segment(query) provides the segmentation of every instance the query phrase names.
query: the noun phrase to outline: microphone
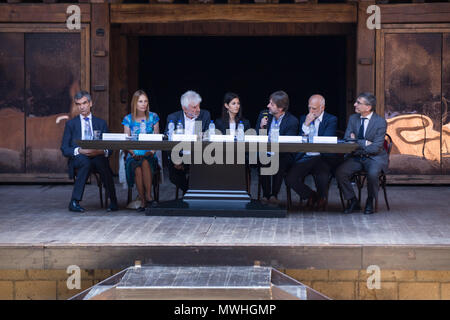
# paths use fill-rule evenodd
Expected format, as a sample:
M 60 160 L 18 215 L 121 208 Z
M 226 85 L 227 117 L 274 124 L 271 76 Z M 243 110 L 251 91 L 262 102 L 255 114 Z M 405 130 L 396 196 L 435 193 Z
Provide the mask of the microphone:
M 264 118 L 268 119 L 269 115 L 269 111 L 268 110 L 264 110 L 262 113 L 262 119 L 266 119 Z M 267 124 L 263 126 L 263 129 L 267 129 Z

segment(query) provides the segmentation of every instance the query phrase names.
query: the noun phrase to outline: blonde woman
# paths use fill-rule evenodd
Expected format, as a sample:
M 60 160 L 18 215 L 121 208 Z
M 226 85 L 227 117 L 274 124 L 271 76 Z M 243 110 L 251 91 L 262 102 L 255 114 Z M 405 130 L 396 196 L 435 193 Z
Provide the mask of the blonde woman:
M 139 212 L 145 211 L 145 206 L 153 206 L 156 204 L 152 197 L 151 189 L 152 185 L 152 178 L 153 172 L 157 169 L 158 163 L 157 159 L 153 150 L 127 150 L 127 154 L 125 162 L 125 169 L 128 186 L 132 188 L 135 182 L 141 202 L 141 206 L 136 210 Z M 149 111 L 149 100 L 147 95 L 143 90 L 138 90 L 133 95 L 131 103 L 131 113 L 124 117 L 122 123 L 124 126 L 124 132 L 128 135 L 144 133 L 153 134 L 159 134 L 159 116 L 155 113 Z M 141 132 L 141 123 L 145 122 L 146 132 Z

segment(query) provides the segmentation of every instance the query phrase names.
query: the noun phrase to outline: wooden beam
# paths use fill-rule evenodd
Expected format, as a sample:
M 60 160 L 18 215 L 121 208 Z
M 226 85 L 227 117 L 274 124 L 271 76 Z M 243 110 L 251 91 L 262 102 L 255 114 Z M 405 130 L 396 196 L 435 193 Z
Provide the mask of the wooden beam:
M 370 0 L 368 1 L 362 1 L 358 3 L 357 39 L 356 70 L 357 75 L 356 78 L 357 83 L 356 90 L 356 95 L 362 92 L 370 92 L 375 94 L 375 30 L 368 29 L 366 23 L 369 16 L 367 13 L 367 7 L 376 3 L 374 0 Z
M 93 100 L 93 111 L 96 116 L 102 118 L 109 123 L 109 71 L 110 65 L 109 61 L 110 43 L 109 9 L 107 3 L 101 4 L 92 4 L 91 42 L 91 93 Z M 105 56 L 95 56 L 94 52 L 105 51 Z
M 387 4 L 379 5 L 381 12 L 381 24 L 390 23 L 448 23 L 450 15 L 450 3 L 416 3 L 412 4 Z
M 65 23 L 69 14 L 66 13 L 67 8 L 70 4 L 57 4 L 0 4 L 0 22 L 38 22 L 61 23 Z M 91 22 L 91 8 L 90 4 L 77 4 L 81 10 L 81 22 Z
M 357 19 L 357 11 L 355 4 L 282 4 L 284 5 L 270 4 L 259 5 L 255 4 L 238 4 L 234 5 L 226 4 L 221 5 L 215 4 L 168 4 L 151 5 L 141 4 L 111 4 L 110 10 L 111 14 L 111 23 L 167 23 L 176 22 L 203 21 L 256 22 L 310 23 L 320 22 L 335 23 L 356 23 Z
M 128 80 L 127 57 L 127 36 L 120 34 L 120 25 L 111 25 L 110 62 L 110 80 L 109 113 L 109 128 L 110 132 L 123 132 L 122 120 L 128 112 Z M 114 152 L 111 167 L 114 173 L 118 173 L 119 169 L 118 152 Z
M 166 35 L 192 35 L 215 36 L 266 36 L 289 35 L 307 36 L 314 35 L 345 35 L 354 34 L 354 25 L 341 23 L 312 23 L 308 24 L 298 23 L 272 23 L 268 24 L 258 23 L 243 23 L 221 22 L 187 22 L 183 23 L 168 23 L 162 24 L 158 23 L 152 24 L 121 24 L 121 34 L 141 36 L 146 35 Z

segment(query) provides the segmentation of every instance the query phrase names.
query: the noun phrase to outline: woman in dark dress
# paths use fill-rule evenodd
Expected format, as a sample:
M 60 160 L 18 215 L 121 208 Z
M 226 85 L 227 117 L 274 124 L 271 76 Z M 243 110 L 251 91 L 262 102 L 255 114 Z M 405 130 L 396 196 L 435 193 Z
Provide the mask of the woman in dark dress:
M 242 116 L 242 109 L 239 96 L 236 94 L 231 92 L 227 92 L 224 97 L 223 105 L 222 110 L 222 118 L 216 119 L 215 124 L 216 129 L 221 131 L 223 135 L 224 134 L 231 134 L 235 135 L 237 130 L 238 124 L 242 121 L 244 125 L 244 132 L 250 128 L 250 122 Z

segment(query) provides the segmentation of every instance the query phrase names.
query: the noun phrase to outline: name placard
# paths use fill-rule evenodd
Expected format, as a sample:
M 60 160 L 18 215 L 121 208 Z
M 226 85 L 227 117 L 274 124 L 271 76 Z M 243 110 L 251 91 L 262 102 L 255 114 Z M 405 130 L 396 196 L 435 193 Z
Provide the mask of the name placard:
M 193 134 L 194 135 L 186 134 L 173 134 L 172 137 L 172 141 L 196 141 L 197 139 L 197 135 Z
M 300 136 L 279 136 L 278 138 L 278 142 L 281 143 L 302 143 L 302 137 Z
M 117 140 L 121 141 L 126 140 L 126 136 L 128 136 L 124 133 L 103 133 L 102 136 L 102 140 L 113 141 L 117 141 Z
M 234 142 L 234 136 L 232 135 L 213 135 L 209 137 L 209 141 L 216 142 Z
M 245 142 L 268 142 L 268 136 L 263 136 L 265 135 L 260 136 L 256 135 L 245 135 Z
M 162 141 L 164 135 L 162 134 L 139 134 L 139 138 L 138 136 L 139 141 Z
M 313 139 L 313 143 L 322 143 L 337 144 L 337 136 L 314 136 Z

